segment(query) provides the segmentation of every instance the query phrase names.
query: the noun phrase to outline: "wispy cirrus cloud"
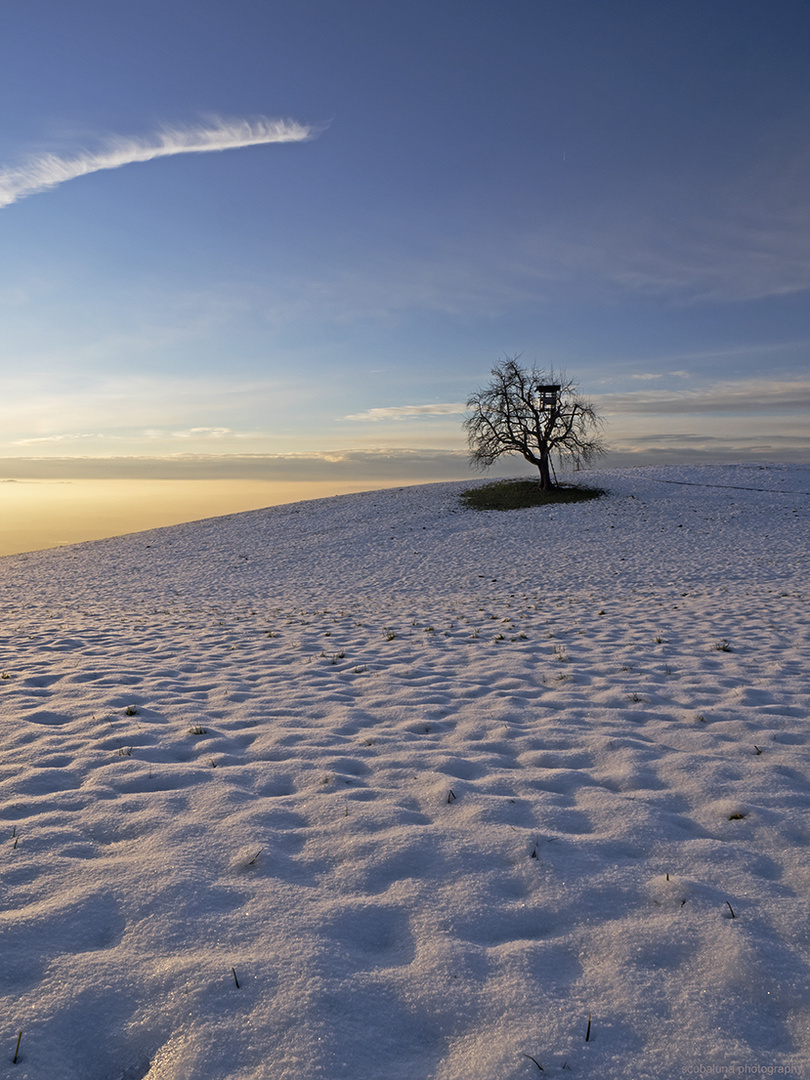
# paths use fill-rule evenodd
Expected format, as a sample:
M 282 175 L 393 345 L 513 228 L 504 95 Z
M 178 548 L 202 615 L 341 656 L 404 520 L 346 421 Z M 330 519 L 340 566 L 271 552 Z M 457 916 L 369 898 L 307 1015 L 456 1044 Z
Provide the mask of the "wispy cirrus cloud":
M 97 432 L 90 433 L 82 432 L 73 432 L 69 433 L 63 433 L 29 437 L 10 441 L 9 445 L 14 446 L 22 446 L 68 442 L 75 442 L 83 440 L 102 440 L 106 438 L 105 434 Z
M 453 415 L 463 413 L 466 408 L 465 403 L 438 403 L 434 404 L 380 407 L 371 409 L 343 417 L 344 420 L 380 422 L 415 417 L 446 415 Z
M 685 379 L 690 377 L 690 372 L 682 370 L 675 371 L 663 371 L 655 373 L 647 372 L 632 374 L 629 377 L 634 380 L 641 381 L 652 381 L 666 378 L 667 377 L 676 377 Z
M 130 164 L 178 154 L 221 151 L 263 144 L 307 141 L 319 134 L 319 129 L 293 121 L 259 117 L 251 119 L 234 119 L 212 118 L 207 124 L 182 128 L 165 126 L 148 137 L 110 136 L 97 149 L 83 151 L 72 156 L 44 153 L 31 158 L 19 166 L 0 169 L 0 207 L 8 206 L 23 198 L 52 188 L 71 179 L 99 171 L 118 168 Z
M 196 426 L 185 429 L 168 432 L 156 429 L 149 429 L 144 433 L 146 438 L 153 439 L 188 440 L 207 439 L 222 439 L 229 436 L 234 437 L 239 437 L 238 433 L 227 427 Z

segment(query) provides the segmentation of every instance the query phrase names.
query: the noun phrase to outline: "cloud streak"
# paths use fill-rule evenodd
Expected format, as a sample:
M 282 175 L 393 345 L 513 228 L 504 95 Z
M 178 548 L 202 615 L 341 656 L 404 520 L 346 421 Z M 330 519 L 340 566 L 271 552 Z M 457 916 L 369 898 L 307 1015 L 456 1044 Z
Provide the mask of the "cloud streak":
M 463 413 L 466 407 L 463 403 L 439 403 L 433 404 L 381 407 L 373 408 L 366 411 L 345 416 L 343 420 L 381 422 L 416 417 L 453 415 Z
M 179 128 L 167 126 L 145 138 L 114 136 L 105 140 L 97 150 L 83 151 L 70 158 L 48 153 L 31 158 L 18 167 L 0 169 L 0 207 L 8 206 L 28 196 L 51 189 L 69 180 L 103 170 L 114 169 L 130 164 L 178 154 L 221 151 L 271 143 L 301 142 L 315 137 L 319 132 L 310 126 L 291 121 L 260 117 L 249 120 L 213 118 L 207 125 Z

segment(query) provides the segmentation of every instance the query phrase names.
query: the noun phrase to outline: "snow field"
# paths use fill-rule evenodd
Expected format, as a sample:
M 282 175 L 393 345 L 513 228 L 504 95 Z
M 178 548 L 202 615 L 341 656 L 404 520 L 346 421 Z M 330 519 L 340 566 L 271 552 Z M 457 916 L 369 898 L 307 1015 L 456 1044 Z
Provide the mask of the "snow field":
M 0 882 L 0 982 L 9 1075 L 40 1080 L 250 1080 L 308 1078 L 479 1080 L 544 1076 L 655 1078 L 756 1068 L 802 1078 L 810 1065 L 810 924 L 807 911 L 810 784 L 806 522 L 810 487 L 809 469 L 737 468 L 608 472 L 598 478 L 613 494 L 597 502 L 500 514 L 459 513 L 455 485 L 437 485 L 299 504 L 1 561 L 0 818 L 5 835 Z M 661 483 L 672 479 L 723 484 L 723 489 Z M 23 1030 L 18 1064 L 10 1065 L 18 1030 Z

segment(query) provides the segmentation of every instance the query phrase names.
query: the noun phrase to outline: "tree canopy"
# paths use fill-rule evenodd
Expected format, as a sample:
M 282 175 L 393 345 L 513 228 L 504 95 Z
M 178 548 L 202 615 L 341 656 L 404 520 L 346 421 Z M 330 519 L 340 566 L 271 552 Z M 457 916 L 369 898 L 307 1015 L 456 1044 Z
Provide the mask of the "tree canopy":
M 503 454 L 519 454 L 540 471 L 540 487 L 547 490 L 556 486 L 553 477 L 553 459 L 566 459 L 577 467 L 604 453 L 607 448 L 598 434 L 603 422 L 591 403 L 578 395 L 576 382 L 556 373 L 552 369 L 524 368 L 516 357 L 507 357 L 491 369 L 491 382 L 473 393 L 467 401 L 468 416 L 464 422 L 473 467 L 483 471 Z

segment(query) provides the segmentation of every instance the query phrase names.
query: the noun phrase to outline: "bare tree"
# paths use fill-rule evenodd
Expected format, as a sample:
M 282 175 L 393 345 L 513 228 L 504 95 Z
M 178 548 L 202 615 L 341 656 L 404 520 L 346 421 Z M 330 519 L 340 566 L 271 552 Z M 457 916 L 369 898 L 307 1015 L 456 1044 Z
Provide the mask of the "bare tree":
M 471 412 L 464 422 L 473 467 L 484 471 L 502 454 L 518 453 L 539 470 L 541 489 L 550 490 L 556 486 L 553 477 L 553 458 L 571 460 L 577 467 L 604 453 L 606 448 L 598 433 L 602 422 L 591 403 L 578 396 L 576 383 L 554 373 L 533 367 L 528 371 L 518 363 L 520 356 L 507 357 L 493 368 L 491 381 L 468 398 L 467 409 Z

